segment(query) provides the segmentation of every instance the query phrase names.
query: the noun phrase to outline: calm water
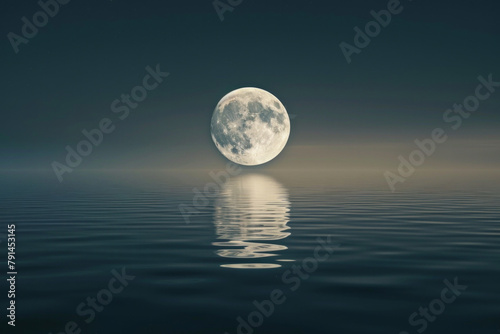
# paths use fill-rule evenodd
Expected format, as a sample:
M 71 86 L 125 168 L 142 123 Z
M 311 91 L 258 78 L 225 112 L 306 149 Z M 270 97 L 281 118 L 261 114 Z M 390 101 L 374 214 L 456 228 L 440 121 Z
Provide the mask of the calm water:
M 61 333 L 69 321 L 73 321 L 86 333 L 112 334 L 117 333 L 238 333 L 238 316 L 259 326 L 240 329 L 240 333 L 385 333 L 418 333 L 425 320 L 412 327 L 408 321 L 409 316 L 440 297 L 447 278 L 467 287 L 432 320 L 427 321 L 426 333 L 496 333 L 500 326 L 500 181 L 499 174 L 439 175 L 420 173 L 394 193 L 390 192 L 381 174 L 293 173 L 264 174 L 258 171 L 233 177 L 222 186 L 210 189 L 219 193 L 206 201 L 195 194 L 193 187 L 202 190 L 210 179 L 207 172 L 189 173 L 95 173 L 76 171 L 61 185 L 50 173 L 5 173 L 1 175 L 0 205 L 2 216 L 2 268 L 6 268 L 5 232 L 7 224 L 15 223 L 17 228 L 17 329 L 7 328 L 7 333 Z M 77 307 L 106 288 L 113 277 L 112 269 L 136 276 L 87 324 L 90 315 L 77 315 Z M 267 300 L 274 289 L 283 293 L 271 315 L 260 320 L 253 302 Z M 319 239 L 336 247 L 322 248 L 322 260 L 316 260 Z M 179 211 L 179 205 L 187 205 L 191 213 L 188 224 Z M 3 279 L 1 296 L 5 296 L 8 287 Z

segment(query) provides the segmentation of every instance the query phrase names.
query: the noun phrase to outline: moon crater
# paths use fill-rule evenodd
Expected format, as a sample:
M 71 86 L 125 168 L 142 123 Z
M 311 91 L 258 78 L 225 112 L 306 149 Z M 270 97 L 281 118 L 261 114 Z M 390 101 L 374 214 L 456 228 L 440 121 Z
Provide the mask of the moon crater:
M 290 132 L 290 121 L 286 110 L 282 103 L 272 94 L 264 90 L 256 88 L 241 88 L 228 94 L 221 99 L 214 111 L 211 123 L 211 133 L 213 141 L 220 152 L 228 159 L 238 164 L 251 166 L 263 164 L 275 158 L 284 148 L 288 140 Z

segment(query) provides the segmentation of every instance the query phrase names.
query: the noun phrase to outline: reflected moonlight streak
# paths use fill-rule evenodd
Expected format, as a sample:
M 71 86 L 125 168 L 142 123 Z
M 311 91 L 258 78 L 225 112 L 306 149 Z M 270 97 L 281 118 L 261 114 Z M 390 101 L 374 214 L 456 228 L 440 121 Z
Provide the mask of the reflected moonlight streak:
M 286 238 L 290 233 L 286 232 L 289 228 L 287 224 L 289 220 L 290 203 L 286 189 L 272 178 L 267 176 L 252 174 L 238 177 L 231 180 L 223 186 L 219 197 L 215 205 L 215 213 L 214 222 L 218 239 L 227 241 L 215 241 L 212 245 L 226 247 L 215 252 L 221 257 L 237 259 L 252 259 L 277 256 L 275 252 L 288 249 L 286 246 L 273 243 L 263 243 L 263 241 L 274 241 Z M 243 263 L 222 265 L 223 267 L 240 268 L 271 268 L 280 267 L 280 264 L 268 263 Z

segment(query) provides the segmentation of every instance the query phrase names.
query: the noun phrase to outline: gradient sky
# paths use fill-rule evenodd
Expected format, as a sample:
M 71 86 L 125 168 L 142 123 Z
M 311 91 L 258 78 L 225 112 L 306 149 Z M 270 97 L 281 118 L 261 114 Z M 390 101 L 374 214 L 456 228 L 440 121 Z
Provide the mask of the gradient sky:
M 473 93 L 478 83 L 477 76 L 490 74 L 500 82 L 500 4 L 497 0 L 441 1 L 420 0 L 402 1 L 404 10 L 348 64 L 338 46 L 342 41 L 353 43 L 355 26 L 363 27 L 371 18 L 369 11 L 387 9 L 387 1 L 325 1 L 311 2 L 283 0 L 245 0 L 221 22 L 210 0 L 200 1 L 84 1 L 72 0 L 32 39 L 15 54 L 7 37 L 8 32 L 20 33 L 23 16 L 30 17 L 40 9 L 36 1 L 6 0 L 2 10 L 2 29 L 4 40 L 0 45 L 2 82 L 2 121 L 0 127 L 0 169 L 33 168 L 49 169 L 53 160 L 64 162 L 66 144 L 74 147 L 83 137 L 81 130 L 96 128 L 103 117 L 112 119 L 117 128 L 85 159 L 80 168 L 219 168 L 226 160 L 216 149 L 210 137 L 210 119 L 217 102 L 228 92 L 241 87 L 252 86 L 268 90 L 279 98 L 293 117 L 291 138 L 283 153 L 266 167 L 274 168 L 392 168 L 397 166 L 397 155 L 408 155 L 414 148 L 413 140 L 429 137 L 433 128 L 445 126 L 442 119 L 444 111 Z M 425 166 L 457 168 L 473 167 L 496 168 L 500 167 L 500 88 L 457 130 L 449 133 L 449 139 Z M 122 122 L 110 109 L 111 102 L 142 82 L 146 67 L 158 65 L 171 75 Z

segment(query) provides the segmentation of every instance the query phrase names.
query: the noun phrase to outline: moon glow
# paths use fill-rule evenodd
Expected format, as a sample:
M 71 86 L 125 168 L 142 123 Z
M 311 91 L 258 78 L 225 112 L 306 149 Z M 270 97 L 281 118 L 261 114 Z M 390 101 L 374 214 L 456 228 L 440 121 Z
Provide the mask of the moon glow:
M 252 166 L 263 164 L 275 158 L 284 148 L 288 140 L 290 132 L 290 119 L 284 106 L 275 96 L 268 92 L 258 88 L 249 87 L 235 90 L 223 97 L 217 105 L 214 111 L 211 122 L 211 136 L 217 148 L 225 157 L 233 162 L 243 165 Z

